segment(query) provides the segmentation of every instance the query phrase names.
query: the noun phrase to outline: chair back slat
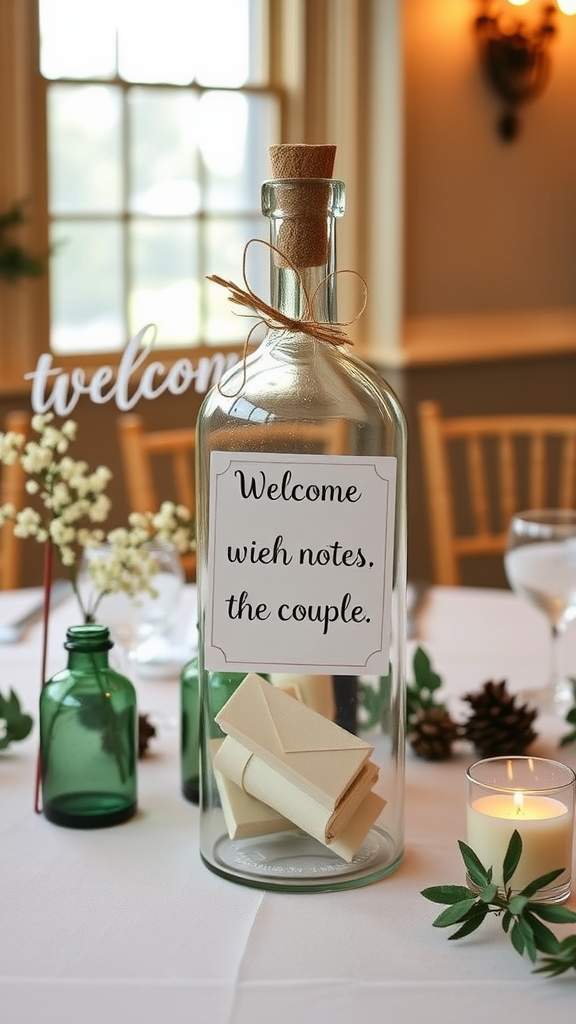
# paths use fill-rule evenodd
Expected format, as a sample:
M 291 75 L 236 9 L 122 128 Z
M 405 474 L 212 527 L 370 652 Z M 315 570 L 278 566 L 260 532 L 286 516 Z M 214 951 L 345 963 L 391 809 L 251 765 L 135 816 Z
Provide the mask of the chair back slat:
M 472 515 L 476 533 L 483 533 L 488 532 L 489 524 L 488 488 L 484 455 L 480 439 L 477 434 L 472 434 L 468 439 L 467 445 L 468 465 L 468 472 Z
M 434 582 L 446 585 L 461 584 L 463 560 L 504 553 L 508 524 L 515 511 L 530 507 L 576 507 L 576 415 L 559 414 L 463 416 L 444 418 L 438 403 L 427 401 L 418 405 L 424 477 L 429 517 Z M 465 448 L 465 472 L 458 471 L 458 444 Z
M 166 468 L 172 491 L 171 497 L 179 503 L 184 504 L 195 514 L 195 430 L 191 428 L 180 428 L 161 431 L 146 431 L 142 417 L 137 414 L 127 414 L 119 417 L 118 423 L 124 478 L 130 511 L 156 512 L 167 495 L 160 493 L 158 481 L 158 466 L 161 462 Z M 195 579 L 196 569 L 196 552 L 182 554 L 182 563 L 188 579 Z
M 546 479 L 547 475 L 545 461 L 545 445 L 544 438 L 542 433 L 536 432 L 532 437 L 530 441 L 530 477 L 529 506 L 534 509 L 539 508 L 543 508 L 547 503 L 546 498 L 547 488 Z
M 575 500 L 576 484 L 576 433 L 573 433 L 566 437 L 562 445 L 560 465 L 560 494 L 559 503 L 561 508 L 568 508 L 572 507 Z
M 21 584 L 22 558 L 22 541 L 14 535 L 13 523 L 7 521 L 0 529 L 0 589 L 5 590 L 17 589 Z M 11 503 L 17 511 L 26 504 L 25 475 L 19 460 L 14 463 L 2 466 L 0 472 L 0 505 Z M 7 414 L 5 422 L 5 431 L 21 434 L 28 436 L 30 424 L 30 415 L 23 411 L 14 410 Z
M 515 449 L 513 440 L 509 432 L 504 432 L 498 443 L 499 463 L 498 484 L 500 492 L 499 518 L 498 523 L 500 530 L 505 529 L 514 509 L 518 507 L 518 483 L 515 459 Z

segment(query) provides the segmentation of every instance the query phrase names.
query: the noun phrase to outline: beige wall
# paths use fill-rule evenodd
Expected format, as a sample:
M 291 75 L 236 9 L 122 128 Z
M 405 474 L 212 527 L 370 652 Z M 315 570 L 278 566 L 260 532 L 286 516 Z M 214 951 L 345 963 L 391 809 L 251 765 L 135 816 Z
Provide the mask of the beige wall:
M 405 57 L 405 304 L 406 316 L 486 312 L 576 306 L 576 17 L 557 16 L 558 34 L 551 44 L 552 71 L 546 92 L 523 110 L 520 138 L 511 143 L 502 143 L 493 129 L 500 104 L 482 80 L 472 25 L 479 6 L 472 0 L 403 0 Z M 540 0 L 532 0 L 522 11 L 527 21 L 542 9 Z M 515 10 L 504 0 L 500 0 L 500 6 Z

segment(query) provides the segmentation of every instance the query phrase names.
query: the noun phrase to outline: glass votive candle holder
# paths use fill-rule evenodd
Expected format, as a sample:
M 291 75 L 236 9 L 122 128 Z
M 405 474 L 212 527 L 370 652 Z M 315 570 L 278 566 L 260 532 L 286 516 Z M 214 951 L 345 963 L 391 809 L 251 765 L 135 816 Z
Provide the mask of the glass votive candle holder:
M 535 902 L 556 903 L 565 901 L 570 896 L 574 825 L 575 772 L 559 761 L 527 756 L 500 756 L 477 761 L 467 770 L 467 842 L 485 868 L 493 868 L 493 881 L 499 888 L 504 889 L 502 870 L 505 854 L 514 830 L 518 831 L 522 841 L 522 854 L 516 870 L 506 885 L 515 894 L 539 877 L 561 868 L 563 873 L 549 884 L 538 890 L 531 898 Z M 480 891 L 468 875 L 467 882 L 472 891 Z

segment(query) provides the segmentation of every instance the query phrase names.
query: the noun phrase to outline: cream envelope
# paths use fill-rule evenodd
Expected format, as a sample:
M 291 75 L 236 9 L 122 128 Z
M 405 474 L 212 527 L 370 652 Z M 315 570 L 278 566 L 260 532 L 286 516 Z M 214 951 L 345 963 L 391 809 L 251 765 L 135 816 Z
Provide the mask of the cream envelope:
M 253 673 L 246 677 L 217 715 L 216 720 L 221 729 L 285 778 L 292 782 L 329 811 L 333 811 L 365 765 L 373 751 L 373 747 Z
M 224 779 L 236 786 L 239 792 L 256 799 L 260 807 L 272 808 L 322 843 L 329 844 L 342 834 L 369 794 L 378 777 L 378 766 L 371 761 L 367 762 L 339 801 L 335 810 L 331 811 L 322 805 L 300 785 L 289 780 L 233 738 L 228 735 L 219 745 L 214 758 L 215 771 Z M 225 792 L 228 800 L 236 798 L 233 811 L 235 820 L 244 813 L 239 796 L 229 789 Z M 385 804 L 381 801 L 376 817 Z M 255 829 L 259 822 L 255 818 L 252 823 Z M 364 821 L 363 812 L 358 817 Z M 366 828 L 374 824 L 372 819 Z
M 320 675 L 288 674 L 273 674 L 269 676 L 270 682 L 292 695 L 327 718 L 334 720 L 336 710 L 334 697 L 332 676 Z

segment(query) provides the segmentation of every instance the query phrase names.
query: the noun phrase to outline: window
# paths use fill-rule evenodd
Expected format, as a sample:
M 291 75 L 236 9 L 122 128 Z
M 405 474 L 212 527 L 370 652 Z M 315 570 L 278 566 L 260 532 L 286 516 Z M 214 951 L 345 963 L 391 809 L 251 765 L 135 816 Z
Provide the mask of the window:
M 232 317 L 225 291 L 204 280 L 206 272 L 240 280 L 242 248 L 250 237 L 268 234 L 260 209 L 260 181 L 269 175 L 267 148 L 269 141 L 329 142 L 338 144 L 336 172 L 347 182 L 348 211 L 339 228 L 339 265 L 365 273 L 372 221 L 360 207 L 370 202 L 363 175 L 370 175 L 367 142 L 375 153 L 379 122 L 368 126 L 363 81 L 371 9 L 382 10 L 379 0 L 230 0 L 229 16 L 223 17 L 223 0 L 128 0 L 0 0 L 0 213 L 25 200 L 26 222 L 18 229 L 17 240 L 29 253 L 46 256 L 47 272 L 42 278 L 22 278 L 13 286 L 0 278 L 0 395 L 27 394 L 30 374 L 41 355 L 51 351 L 55 369 L 87 368 L 118 363 L 125 340 L 149 322 L 156 322 L 166 364 L 194 345 L 199 356 L 230 345 L 239 351 L 247 333 L 245 320 Z M 268 261 L 265 254 L 248 267 L 251 286 L 267 295 Z M 65 14 L 65 31 L 51 27 L 50 7 Z M 218 30 L 218 54 L 226 57 L 212 65 L 207 58 L 214 49 L 214 19 Z M 58 129 L 58 139 L 50 149 L 46 139 Z M 362 332 L 369 323 L 365 316 L 353 329 Z M 380 292 L 372 288 L 372 307 Z
M 148 322 L 157 325 L 157 346 L 177 347 L 238 341 L 246 334 L 245 321 L 231 317 L 225 292 L 204 280 L 209 273 L 237 279 L 245 242 L 265 229 L 259 209 L 259 186 L 267 171 L 267 148 L 280 137 L 279 93 L 269 87 L 267 59 L 263 44 L 265 0 L 79 0 L 40 0 L 40 68 L 46 87 L 50 269 L 50 348 L 56 355 L 118 351 Z

